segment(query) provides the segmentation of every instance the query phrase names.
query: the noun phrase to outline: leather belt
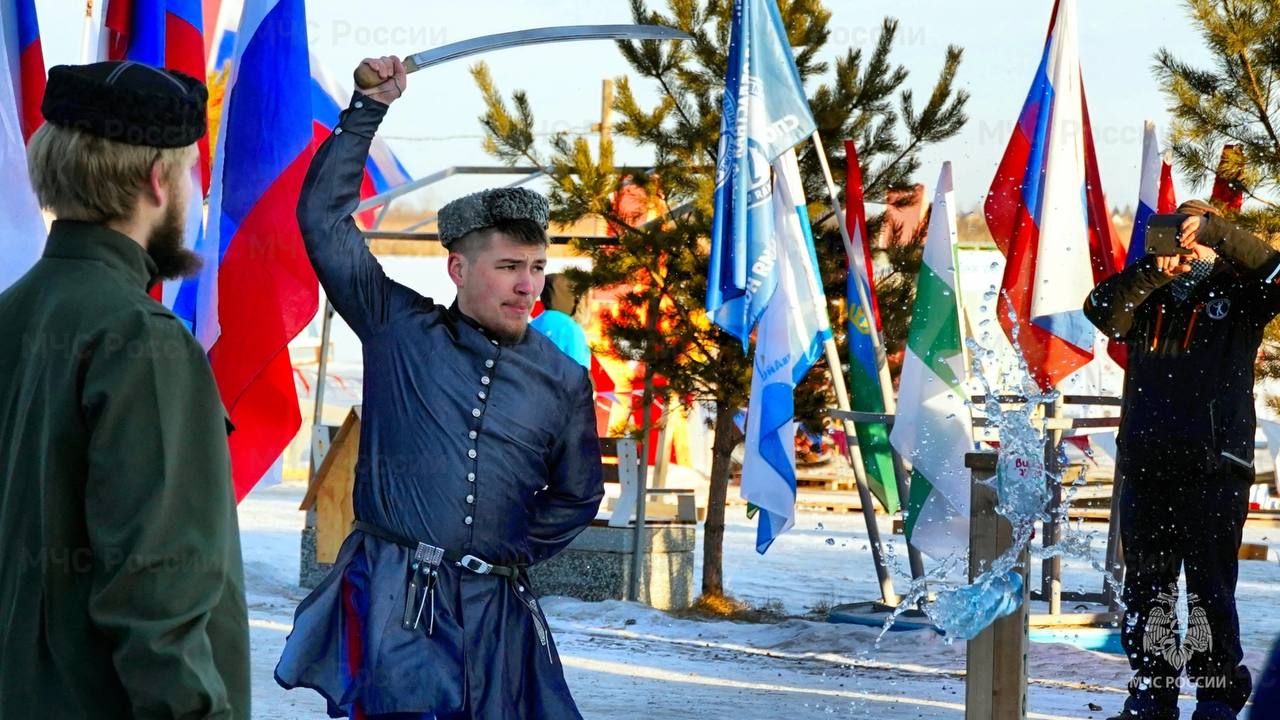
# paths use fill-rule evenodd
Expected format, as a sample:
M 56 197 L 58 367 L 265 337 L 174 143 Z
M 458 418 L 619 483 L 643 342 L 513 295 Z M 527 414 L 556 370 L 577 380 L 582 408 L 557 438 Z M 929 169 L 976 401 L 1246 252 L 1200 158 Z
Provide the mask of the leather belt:
M 355 521 L 354 529 L 379 538 L 402 546 L 414 552 L 415 561 L 428 565 L 435 566 L 440 564 L 441 560 L 453 563 L 476 574 L 485 575 L 494 575 L 509 579 L 517 579 L 524 565 L 505 565 L 490 563 L 476 556 L 434 546 L 405 537 L 374 524 L 363 521 Z
M 438 567 L 442 561 L 451 562 L 476 574 L 503 577 L 519 601 L 529 610 L 540 644 L 546 649 L 549 662 L 554 663 L 549 641 L 549 633 L 540 614 L 536 600 L 519 581 L 520 572 L 528 566 L 522 565 L 500 565 L 487 562 L 472 555 L 460 553 L 410 539 L 374 524 L 355 520 L 354 529 L 404 547 L 412 551 L 409 563 L 409 581 L 406 591 L 406 601 L 401 625 L 405 630 L 416 631 L 424 611 L 430 605 L 428 635 L 433 634 L 435 613 L 435 588 L 438 581 Z

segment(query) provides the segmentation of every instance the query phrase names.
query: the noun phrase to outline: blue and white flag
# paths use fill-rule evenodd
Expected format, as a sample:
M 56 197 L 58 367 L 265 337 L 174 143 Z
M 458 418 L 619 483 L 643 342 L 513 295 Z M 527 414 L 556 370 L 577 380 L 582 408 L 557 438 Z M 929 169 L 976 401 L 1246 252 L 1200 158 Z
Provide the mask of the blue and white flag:
M 824 344 L 832 335 L 809 225 L 804 194 L 794 150 L 787 150 L 773 165 L 774 172 L 772 212 L 776 233 L 768 239 L 776 256 L 777 283 L 759 324 L 749 404 L 741 488 L 742 498 L 759 508 L 757 551 L 763 554 L 776 537 L 794 524 L 796 492 L 794 398 L 795 387 L 823 354 Z
M 770 165 L 783 153 L 814 132 L 815 126 L 775 0 L 735 0 L 723 105 L 717 165 L 711 252 L 706 309 L 714 322 L 746 343 L 777 285 Z

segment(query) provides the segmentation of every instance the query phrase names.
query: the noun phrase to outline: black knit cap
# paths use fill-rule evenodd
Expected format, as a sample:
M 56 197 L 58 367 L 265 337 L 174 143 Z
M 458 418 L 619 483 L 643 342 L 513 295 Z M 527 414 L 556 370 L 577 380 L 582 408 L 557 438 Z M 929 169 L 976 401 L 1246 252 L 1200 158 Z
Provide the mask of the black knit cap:
M 55 125 L 79 130 L 124 144 L 162 148 L 179 148 L 193 144 L 205 134 L 207 123 L 207 91 L 203 83 L 185 74 L 129 61 L 111 61 L 78 66 L 62 65 L 53 67 L 49 72 L 42 108 L 45 119 Z

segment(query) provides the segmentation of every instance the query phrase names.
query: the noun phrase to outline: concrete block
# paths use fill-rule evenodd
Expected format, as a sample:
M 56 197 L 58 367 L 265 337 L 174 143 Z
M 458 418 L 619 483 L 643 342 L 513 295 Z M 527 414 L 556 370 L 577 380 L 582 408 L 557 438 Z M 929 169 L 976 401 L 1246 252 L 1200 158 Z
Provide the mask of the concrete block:
M 312 589 L 318 586 L 333 566 L 327 563 L 318 563 L 316 559 L 316 527 L 307 527 L 302 530 L 300 553 L 300 572 L 299 583 L 302 588 Z
M 579 535 L 562 553 L 530 570 L 531 580 L 539 595 L 563 595 L 589 601 L 625 599 L 631 575 L 634 528 L 591 526 Z M 640 585 L 640 601 L 662 610 L 687 608 L 692 604 L 694 593 L 694 551 L 697 525 L 689 524 L 646 526 L 644 572 Z

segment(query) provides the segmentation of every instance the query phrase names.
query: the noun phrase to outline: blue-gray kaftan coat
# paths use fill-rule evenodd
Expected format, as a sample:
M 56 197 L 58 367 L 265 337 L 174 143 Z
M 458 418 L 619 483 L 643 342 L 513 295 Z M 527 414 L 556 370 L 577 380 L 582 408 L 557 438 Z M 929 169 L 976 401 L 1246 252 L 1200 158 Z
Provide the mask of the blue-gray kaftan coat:
M 603 494 L 593 395 L 587 371 L 534 331 L 512 344 L 498 342 L 454 307 L 447 308 L 386 277 L 352 220 L 372 136 L 388 108 L 358 94 L 334 131 L 316 153 L 302 191 L 298 217 L 309 255 L 328 298 L 362 341 L 365 373 L 362 430 L 354 493 L 355 517 L 403 537 L 503 565 L 532 565 L 558 553 L 593 520 Z M 580 717 L 565 682 L 557 653 L 527 574 L 511 579 L 474 573 L 445 561 L 433 597 L 415 630 L 403 628 L 411 549 L 357 529 L 343 544 L 332 573 L 300 606 L 275 676 L 284 687 L 312 687 L 328 698 L 331 716 L 416 712 L 420 717 L 566 720 Z

